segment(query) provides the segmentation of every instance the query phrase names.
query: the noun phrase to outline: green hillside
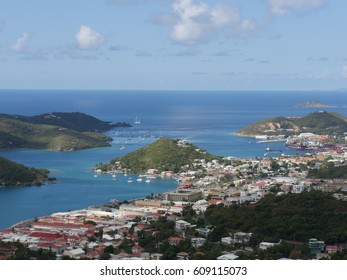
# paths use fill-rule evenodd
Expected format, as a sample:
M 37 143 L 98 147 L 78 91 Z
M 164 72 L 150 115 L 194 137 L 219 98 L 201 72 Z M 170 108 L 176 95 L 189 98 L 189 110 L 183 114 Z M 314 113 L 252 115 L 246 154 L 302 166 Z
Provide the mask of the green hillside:
M 291 119 L 284 117 L 273 117 L 267 119 L 258 121 L 252 124 L 251 124 L 237 132 L 236 134 L 240 136 L 245 136 L 254 137 L 257 135 L 269 135 L 284 134 L 283 130 L 291 129 L 294 131 L 299 131 L 300 128 L 296 126 L 292 119 Z
M 218 157 L 212 155 L 192 144 L 187 143 L 180 145 L 178 140 L 169 139 L 165 138 L 161 138 L 148 146 L 141 148 L 122 157 L 114 159 L 108 164 L 101 166 L 105 170 L 110 170 L 116 167 L 116 162 L 120 162 L 120 166 L 134 173 L 141 173 L 150 169 L 157 169 L 160 171 L 169 171 L 178 172 L 182 166 L 193 164 L 194 159 L 203 159 L 208 160 L 217 159 Z
M 347 165 L 336 166 L 335 167 L 333 163 L 329 162 L 322 164 L 319 169 L 309 169 L 307 178 L 326 179 L 347 179 Z
M 63 151 L 78 150 L 91 148 L 108 146 L 111 139 L 105 135 L 94 131 L 97 130 L 103 131 L 112 128 L 114 124 L 101 121 L 93 117 L 80 113 L 54 113 L 33 117 L 29 117 L 6 115 L 0 115 L 0 148 L 25 148 L 48 149 Z
M 225 207 L 223 205 L 217 206 L 210 206 L 205 213 L 205 217 L 208 223 L 219 228 L 220 235 L 226 236 L 231 232 L 243 231 L 246 232 L 253 232 L 253 244 L 258 244 L 263 241 L 277 241 L 281 239 L 307 242 L 309 238 L 317 238 L 324 241 L 328 244 L 343 243 L 347 241 L 347 202 L 333 198 L 332 194 L 316 191 L 297 194 L 288 194 L 280 196 L 271 195 L 267 195 L 256 204 L 252 205 L 236 205 Z
M 54 112 L 29 117 L 21 116 L 17 116 L 16 118 L 30 123 L 37 124 L 44 124 L 57 126 L 66 128 L 80 132 L 92 131 L 106 131 L 112 128 L 117 127 L 130 127 L 130 125 L 123 122 L 119 122 L 113 123 L 100 120 L 92 116 L 83 113 L 77 112 L 68 113 L 64 112 Z
M 346 117 L 336 113 L 332 112 L 321 111 L 319 112 L 314 112 L 307 115 L 303 117 L 299 118 L 293 120 L 295 124 L 302 128 L 306 128 L 306 130 L 310 130 L 313 132 L 320 132 L 329 134 L 334 133 L 342 133 L 347 132 L 347 121 Z
M 334 134 L 341 135 L 345 132 L 347 132 L 347 119 L 343 116 L 336 113 L 330 112 L 321 111 L 317 112 L 314 112 L 302 117 L 275 117 L 259 121 L 256 122 L 240 130 L 236 134 L 240 136 L 246 136 L 253 137 L 257 135 L 272 135 L 285 134 L 289 135 L 295 133 L 310 132 L 320 134 Z
M 27 167 L 21 164 L 19 164 L 2 157 L 0 157 L 0 186 L 23 186 L 40 185 L 44 182 L 54 180 L 47 178 L 49 171 L 45 169 L 39 169 Z

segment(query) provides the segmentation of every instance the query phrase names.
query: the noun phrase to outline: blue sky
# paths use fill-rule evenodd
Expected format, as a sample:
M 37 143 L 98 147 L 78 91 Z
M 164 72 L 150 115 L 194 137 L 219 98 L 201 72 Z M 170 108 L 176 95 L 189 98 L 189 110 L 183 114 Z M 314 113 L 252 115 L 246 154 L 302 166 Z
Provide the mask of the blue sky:
M 136 89 L 153 90 L 325 90 L 347 88 L 347 1 L 337 0 L 148 0 L 64 0 L 57 1 L 36 0 L 0 1 L 0 89 L 97 89 L 126 90 Z

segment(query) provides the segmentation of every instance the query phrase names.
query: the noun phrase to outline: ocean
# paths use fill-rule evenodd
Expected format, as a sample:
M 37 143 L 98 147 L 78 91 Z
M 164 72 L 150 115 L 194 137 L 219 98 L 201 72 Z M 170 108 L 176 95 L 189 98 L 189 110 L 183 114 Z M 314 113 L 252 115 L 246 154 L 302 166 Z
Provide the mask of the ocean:
M 57 184 L 47 184 L 40 187 L 24 187 L 0 188 L 0 229 L 8 227 L 22 220 L 51 214 L 55 212 L 73 210 L 106 203 L 111 199 L 123 200 L 146 196 L 152 193 L 160 193 L 178 187 L 173 180 L 155 180 L 149 184 L 136 182 L 128 183 L 126 177 L 118 175 L 115 181 L 110 175 L 93 176 L 92 168 L 100 162 L 106 162 L 150 143 L 161 137 L 179 138 L 186 139 L 213 154 L 224 156 L 248 157 L 264 156 L 264 148 L 281 149 L 287 154 L 298 152 L 294 150 L 286 149 L 282 143 L 255 143 L 254 139 L 234 136 L 234 132 L 255 121 L 275 116 L 302 116 L 310 112 L 323 109 L 311 108 L 295 108 L 296 104 L 308 101 L 319 101 L 336 107 L 323 110 L 338 112 L 346 116 L 347 106 L 346 92 L 334 91 L 330 92 L 314 91 L 292 92 L 286 91 L 256 92 L 198 91 L 105 91 L 91 90 L 87 91 L 67 90 L 0 90 L 0 113 L 24 115 L 33 115 L 51 112 L 82 112 L 106 121 L 123 121 L 132 124 L 132 128 L 117 129 L 107 132 L 113 139 L 111 147 L 71 152 L 60 152 L 44 150 L 0 150 L 0 156 L 34 167 L 44 167 L 51 170 L 51 176 L 58 178 Z M 141 120 L 141 124 L 134 124 L 135 117 Z

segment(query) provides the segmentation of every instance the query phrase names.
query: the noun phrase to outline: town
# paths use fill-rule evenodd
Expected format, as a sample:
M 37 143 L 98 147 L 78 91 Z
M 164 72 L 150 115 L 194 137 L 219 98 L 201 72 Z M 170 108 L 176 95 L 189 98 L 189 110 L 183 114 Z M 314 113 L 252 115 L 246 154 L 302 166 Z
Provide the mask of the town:
M 54 214 L 21 222 L 7 229 L 0 231 L 0 259 L 25 258 L 39 258 L 43 256 L 54 259 L 110 259 L 114 260 L 179 259 L 213 259 L 224 260 L 247 259 L 317 259 L 346 258 L 347 241 L 346 236 L 328 240 L 319 240 L 319 236 L 310 236 L 300 239 L 299 233 L 290 240 L 271 236 L 256 238 L 257 233 L 250 231 L 242 231 L 243 226 L 234 226 L 231 231 L 213 223 L 214 211 L 228 211 L 234 207 L 255 207 L 265 196 L 284 197 L 289 194 L 293 195 L 323 193 L 341 203 L 347 204 L 347 178 L 321 178 L 312 176 L 322 169 L 346 167 L 347 147 L 340 145 L 312 153 L 248 159 L 229 157 L 208 161 L 204 159 L 195 159 L 190 166 L 186 166 L 178 173 L 148 169 L 145 175 L 155 177 L 169 177 L 178 182 L 177 189 L 166 193 L 152 194 L 147 197 L 130 201 L 118 201 L 113 199 L 104 205 L 85 209 Z M 187 146 L 187 141 L 179 140 L 178 146 Z M 24 255 L 20 248 L 23 244 L 26 250 Z

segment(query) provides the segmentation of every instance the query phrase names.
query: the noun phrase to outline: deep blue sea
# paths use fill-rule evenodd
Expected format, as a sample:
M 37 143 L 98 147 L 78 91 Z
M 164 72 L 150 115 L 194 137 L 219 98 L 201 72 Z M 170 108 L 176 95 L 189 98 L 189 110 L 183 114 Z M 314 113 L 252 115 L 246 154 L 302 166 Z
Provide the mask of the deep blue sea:
M 94 177 L 92 170 L 95 164 L 108 161 L 154 141 L 159 137 L 183 138 L 214 154 L 225 156 L 247 157 L 264 156 L 264 148 L 282 149 L 285 154 L 298 152 L 284 147 L 282 143 L 258 144 L 252 139 L 234 136 L 234 132 L 255 121 L 274 116 L 301 116 L 318 109 L 312 108 L 295 108 L 296 104 L 308 101 L 318 101 L 338 107 L 325 109 L 347 115 L 347 108 L 341 107 L 347 104 L 347 92 L 334 91 L 330 92 L 314 91 L 292 92 L 287 91 L 277 92 L 177 91 L 81 91 L 67 90 L 63 91 L 43 90 L 0 90 L 0 113 L 27 115 L 33 115 L 51 112 L 82 112 L 107 121 L 123 121 L 133 124 L 132 128 L 111 130 L 107 133 L 113 137 L 112 147 L 72 152 L 59 152 L 43 150 L 0 150 L 0 155 L 21 163 L 34 167 L 44 167 L 51 170 L 51 175 L 58 179 L 57 184 L 49 184 L 39 187 L 26 187 L 0 188 L 0 229 L 6 228 L 24 219 L 46 215 L 56 212 L 79 209 L 92 205 L 100 205 L 114 198 L 120 200 L 142 197 L 150 194 L 163 192 L 178 187 L 173 180 L 156 180 L 149 184 L 136 182 L 128 183 L 126 177 L 119 175 L 115 181 L 108 175 Z M 137 117 L 141 120 L 141 124 L 135 125 L 133 120 Z

